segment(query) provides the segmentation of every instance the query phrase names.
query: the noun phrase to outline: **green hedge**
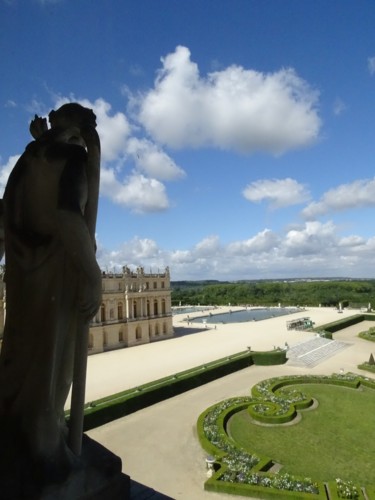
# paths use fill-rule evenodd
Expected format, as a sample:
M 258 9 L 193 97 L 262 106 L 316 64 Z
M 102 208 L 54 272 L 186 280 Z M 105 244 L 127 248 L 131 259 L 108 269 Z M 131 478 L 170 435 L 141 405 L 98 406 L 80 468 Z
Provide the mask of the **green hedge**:
M 276 349 L 271 351 L 252 351 L 251 354 L 253 361 L 254 365 L 261 365 L 265 366 L 285 364 L 287 360 L 286 354 L 286 350 Z
M 375 373 L 375 365 L 371 365 L 368 362 L 358 365 L 358 369 Z
M 375 321 L 375 314 L 359 314 L 344 318 L 339 320 L 325 325 L 321 325 L 320 327 L 314 329 L 314 331 L 319 332 L 319 330 L 324 330 L 328 332 L 333 333 L 363 321 Z
M 226 358 L 220 359 L 192 369 L 181 372 L 173 376 L 163 378 L 130 390 L 125 391 L 90 403 L 86 405 L 84 413 L 84 431 L 92 429 L 172 397 L 210 382 L 224 376 L 252 365 L 253 361 L 248 350 Z M 67 420 L 69 423 L 69 414 L 67 411 Z
M 367 385 L 367 381 L 361 377 L 349 374 L 350 378 L 348 376 L 334 375 L 332 376 L 310 375 L 288 376 L 271 379 L 263 382 L 267 382 L 267 392 L 270 394 L 274 393 L 284 387 L 289 386 L 314 383 L 315 384 L 322 384 L 326 383 L 353 388 L 358 388 L 361 383 Z M 262 381 L 251 388 L 251 393 L 254 398 L 264 398 L 264 391 L 261 391 Z M 369 381 L 370 387 L 373 387 L 374 382 Z M 298 406 L 298 402 L 294 404 Z

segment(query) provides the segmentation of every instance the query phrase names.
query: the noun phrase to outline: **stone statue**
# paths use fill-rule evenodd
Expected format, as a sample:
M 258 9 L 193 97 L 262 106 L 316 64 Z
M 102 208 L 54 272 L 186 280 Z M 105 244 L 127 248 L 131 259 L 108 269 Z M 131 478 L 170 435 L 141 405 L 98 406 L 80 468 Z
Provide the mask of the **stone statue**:
M 85 339 L 81 347 L 76 347 L 87 334 L 88 324 L 97 311 L 101 302 L 101 272 L 95 258 L 95 228 L 98 199 L 100 160 L 100 143 L 96 128 L 96 117 L 92 111 L 78 104 L 70 103 L 49 114 L 50 129 L 46 119 L 35 117 L 30 126 L 30 131 L 35 140 L 28 145 L 10 175 L 3 198 L 5 243 L 7 311 L 0 361 L 0 467 L 3 483 L 24 465 L 29 469 L 27 473 L 36 484 L 29 486 L 35 493 L 40 485 L 65 481 L 75 468 L 80 467 L 76 451 L 70 446 L 64 416 L 64 406 L 73 380 L 73 365 L 85 364 Z M 21 493 L 13 498 L 35 498 L 32 494 Z M 0 489 L 5 491 L 8 485 L 1 484 Z M 14 489 L 18 480 L 14 478 L 14 485 L 8 488 Z

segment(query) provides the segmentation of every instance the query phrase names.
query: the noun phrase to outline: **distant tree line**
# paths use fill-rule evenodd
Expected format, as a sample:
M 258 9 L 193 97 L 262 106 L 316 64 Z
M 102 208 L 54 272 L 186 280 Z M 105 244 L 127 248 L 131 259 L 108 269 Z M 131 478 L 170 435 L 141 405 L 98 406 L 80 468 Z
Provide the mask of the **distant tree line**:
M 271 281 L 230 283 L 230 282 L 205 281 L 197 282 L 172 282 L 172 306 L 185 305 L 240 305 L 259 305 L 274 306 L 280 304 L 284 306 L 292 305 L 306 306 L 338 306 L 340 302 L 343 307 L 364 307 L 371 303 L 375 309 L 375 280 L 354 280 L 342 281 L 329 280 L 331 281 L 318 281 L 278 282 Z

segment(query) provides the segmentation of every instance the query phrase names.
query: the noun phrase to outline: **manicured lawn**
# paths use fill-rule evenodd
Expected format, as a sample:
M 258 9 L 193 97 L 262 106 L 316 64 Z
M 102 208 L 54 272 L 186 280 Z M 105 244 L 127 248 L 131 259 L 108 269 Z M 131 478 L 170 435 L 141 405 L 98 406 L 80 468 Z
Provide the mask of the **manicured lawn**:
M 267 456 L 284 465 L 282 471 L 306 477 L 311 477 L 315 480 L 327 481 L 339 477 L 345 480 L 352 480 L 363 485 L 375 484 L 375 391 L 364 387 L 359 390 L 320 384 L 294 385 L 298 389 L 318 400 L 319 408 L 302 412 L 302 420 L 295 425 L 268 427 L 252 423 L 246 410 L 235 414 L 228 423 L 228 432 L 238 445 L 263 456 Z

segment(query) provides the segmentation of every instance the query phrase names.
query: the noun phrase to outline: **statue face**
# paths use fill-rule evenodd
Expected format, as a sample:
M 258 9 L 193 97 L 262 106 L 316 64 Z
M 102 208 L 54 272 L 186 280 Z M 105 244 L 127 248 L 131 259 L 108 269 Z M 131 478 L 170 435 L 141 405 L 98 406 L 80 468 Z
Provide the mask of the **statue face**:
M 55 137 L 55 141 L 78 145 L 86 148 L 86 144 L 81 135 L 80 128 L 71 124 L 65 123 L 61 125 L 61 132 Z

